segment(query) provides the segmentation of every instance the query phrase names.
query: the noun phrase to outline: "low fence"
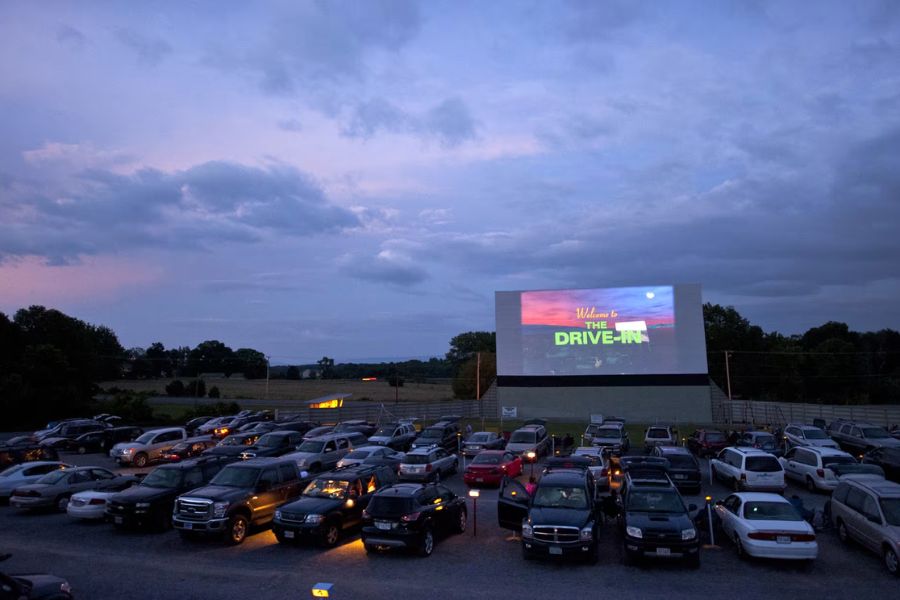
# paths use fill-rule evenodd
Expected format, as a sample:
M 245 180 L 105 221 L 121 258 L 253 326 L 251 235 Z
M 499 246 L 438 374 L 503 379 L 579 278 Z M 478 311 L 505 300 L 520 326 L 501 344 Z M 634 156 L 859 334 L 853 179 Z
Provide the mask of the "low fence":
M 837 419 L 846 419 L 867 422 L 884 426 L 900 425 L 900 405 L 840 405 L 755 401 L 731 400 L 722 400 L 725 422 L 783 425 L 791 422 L 810 423 L 815 419 L 823 419 L 827 422 Z

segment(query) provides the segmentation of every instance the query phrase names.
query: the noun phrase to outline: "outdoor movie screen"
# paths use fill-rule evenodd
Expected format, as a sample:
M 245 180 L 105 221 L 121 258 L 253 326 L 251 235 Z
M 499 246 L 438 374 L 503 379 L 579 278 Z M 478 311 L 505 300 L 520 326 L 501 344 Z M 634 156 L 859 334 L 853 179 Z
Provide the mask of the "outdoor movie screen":
M 496 292 L 498 375 L 518 376 L 627 375 L 700 374 L 708 372 L 699 284 L 588 289 Z

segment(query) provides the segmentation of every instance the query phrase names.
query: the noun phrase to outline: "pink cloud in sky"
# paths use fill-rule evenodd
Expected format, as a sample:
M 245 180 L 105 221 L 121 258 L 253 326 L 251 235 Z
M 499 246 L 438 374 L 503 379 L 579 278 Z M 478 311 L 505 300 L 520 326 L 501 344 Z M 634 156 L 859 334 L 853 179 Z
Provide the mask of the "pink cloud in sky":
M 57 307 L 67 303 L 103 298 L 109 299 L 127 293 L 135 288 L 143 287 L 160 280 L 164 274 L 158 265 L 149 265 L 138 261 L 112 257 L 86 257 L 80 263 L 68 265 L 48 265 L 40 257 L 28 257 L 0 263 L 0 307 L 11 312 L 19 308 L 35 304 Z

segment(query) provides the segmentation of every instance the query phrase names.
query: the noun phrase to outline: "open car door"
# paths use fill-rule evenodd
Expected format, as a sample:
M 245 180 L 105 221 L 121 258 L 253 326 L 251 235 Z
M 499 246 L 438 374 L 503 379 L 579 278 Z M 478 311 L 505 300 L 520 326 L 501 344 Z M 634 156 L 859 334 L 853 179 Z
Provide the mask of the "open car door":
M 521 531 L 522 521 L 527 517 L 530 499 L 526 489 L 521 483 L 513 479 L 505 478 L 501 486 L 498 501 L 498 523 L 501 528 L 517 531 Z

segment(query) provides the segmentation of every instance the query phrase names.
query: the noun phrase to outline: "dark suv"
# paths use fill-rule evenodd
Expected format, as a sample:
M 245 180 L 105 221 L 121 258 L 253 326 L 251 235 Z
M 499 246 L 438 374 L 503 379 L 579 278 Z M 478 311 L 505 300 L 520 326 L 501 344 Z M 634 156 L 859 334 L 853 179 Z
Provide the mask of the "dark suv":
M 459 449 L 460 440 L 459 439 L 460 429 L 458 423 L 454 422 L 440 421 L 424 429 L 412 443 L 411 448 L 415 449 L 419 448 L 440 447 L 450 453 L 456 453 Z
M 426 557 L 432 554 L 436 536 L 447 532 L 464 533 L 467 522 L 467 511 L 464 499 L 457 496 L 448 488 L 440 484 L 419 484 L 401 483 L 382 489 L 373 495 L 363 515 L 362 541 L 367 554 L 381 548 L 402 548 L 411 549 Z
M 301 480 L 295 463 L 289 460 L 268 458 L 248 460 L 227 465 L 205 486 L 181 495 L 174 501 L 173 524 L 185 538 L 193 534 L 221 534 L 229 544 L 239 544 L 243 542 L 250 527 L 268 524 L 273 519 L 276 507 L 292 500 L 299 496 L 306 482 Z
M 107 501 L 106 513 L 109 520 L 117 527 L 142 526 L 152 526 L 163 530 L 170 526 L 174 501 L 178 495 L 207 483 L 227 464 L 236 459 L 221 457 L 202 457 L 175 464 L 160 466 L 152 471 L 137 485 L 116 494 Z
M 638 559 L 645 557 L 682 558 L 694 569 L 700 566 L 700 539 L 690 513 L 696 511 L 696 505 L 685 506 L 682 497 L 664 470 L 654 466 L 647 465 L 640 467 L 634 467 L 627 472 L 619 497 L 619 522 L 623 537 L 623 560 L 626 565 L 634 564 Z
M 303 433 L 292 431 L 285 431 L 275 430 L 267 433 L 263 435 L 252 445 L 245 448 L 240 454 L 241 458 L 272 457 L 280 456 L 294 451 L 296 446 L 303 442 Z
M 712 430 L 700 429 L 694 431 L 687 439 L 687 445 L 691 452 L 702 458 L 715 455 L 720 451 L 729 445 L 726 437 L 724 433 L 718 430 Z
M 336 546 L 342 532 L 361 524 L 363 510 L 367 507 L 373 493 L 397 481 L 393 471 L 390 467 L 360 464 L 337 469 L 320 475 L 310 482 L 299 499 L 278 508 L 275 513 L 272 528 L 278 541 L 283 543 L 303 539 L 312 539 L 324 547 Z
M 687 448 L 676 446 L 656 446 L 653 451 L 653 455 L 668 460 L 668 465 L 665 469 L 679 491 L 683 493 L 698 495 L 701 491 L 701 474 L 699 462 Z
M 527 559 L 537 556 L 575 556 L 584 558 L 594 564 L 598 558 L 598 536 L 602 515 L 601 505 L 596 497 L 594 477 L 589 469 L 584 467 L 564 468 L 550 467 L 544 471 L 531 497 L 520 482 L 510 479 L 505 481 L 501 488 L 498 503 L 498 519 L 500 527 L 522 532 L 522 555 Z

